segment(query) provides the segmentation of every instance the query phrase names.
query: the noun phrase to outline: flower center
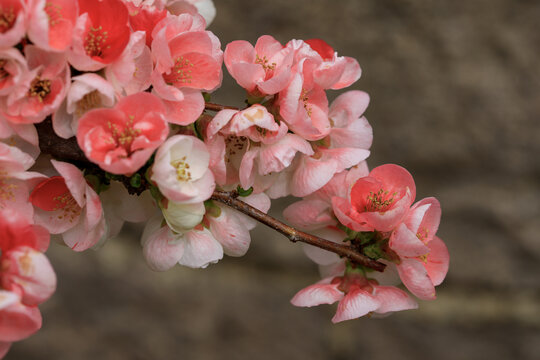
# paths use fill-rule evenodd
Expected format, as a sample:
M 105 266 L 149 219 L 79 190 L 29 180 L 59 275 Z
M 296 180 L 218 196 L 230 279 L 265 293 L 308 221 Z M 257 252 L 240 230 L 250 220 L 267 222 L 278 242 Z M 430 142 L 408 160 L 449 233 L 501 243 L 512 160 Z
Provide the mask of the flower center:
M 38 98 L 39 102 L 43 102 L 43 100 L 51 91 L 51 81 L 47 79 L 43 79 L 43 81 L 38 75 L 32 82 L 29 90 L 28 93 L 29 96 Z
M 134 116 L 129 114 L 128 118 L 130 119 L 126 123 L 124 128 L 120 129 L 117 125 L 110 122 L 107 123 L 107 125 L 110 130 L 112 134 L 110 139 L 111 143 L 116 144 L 122 146 L 128 150 L 130 146 L 136 137 L 140 135 L 141 131 L 140 129 L 134 129 L 133 126 Z
M 269 65 L 269 61 L 266 56 L 263 56 L 261 59 L 257 53 L 255 63 L 258 64 L 260 64 L 266 72 L 275 70 L 277 64 L 274 62 L 270 64 Z
M 2 81 L 11 75 L 6 70 L 5 68 L 4 68 L 7 62 L 8 61 L 4 59 L 0 59 L 0 81 Z
M 180 159 L 172 161 L 171 164 L 176 170 L 176 174 L 178 182 L 179 181 L 186 182 L 192 180 L 189 163 L 186 162 L 186 156 L 185 156 Z
M 308 92 L 306 89 L 302 89 L 300 97 L 301 102 L 302 101 L 304 109 L 306 110 L 308 116 L 311 117 L 312 113 L 312 107 L 309 105 L 308 100 L 309 102 Z
M 13 25 L 15 21 L 16 17 L 13 7 L 5 8 L 0 5 L 0 33 L 3 33 L 9 30 Z
M 52 211 L 63 210 L 59 216 L 58 214 L 58 219 L 63 219 L 72 222 L 80 215 L 82 209 L 77 203 L 69 191 L 63 194 L 56 196 L 53 199 L 55 205 Z
M 61 11 L 62 7 L 60 5 L 51 3 L 52 2 L 47 2 L 45 5 L 44 9 L 47 15 L 49 20 L 49 24 L 51 27 L 56 25 L 63 17 Z
M 88 111 L 92 109 L 98 108 L 102 106 L 102 102 L 101 100 L 100 93 L 96 90 L 86 94 L 76 103 L 76 108 L 75 113 L 79 118 Z
M 175 59 L 175 63 L 170 74 L 164 76 L 166 83 L 171 85 L 174 84 L 188 84 L 192 82 L 192 69 L 194 65 L 190 60 L 181 56 Z
M 233 159 L 237 159 L 237 155 L 242 155 L 244 150 L 248 146 L 248 141 L 247 137 L 243 136 L 236 136 L 232 135 L 225 138 L 226 151 L 225 158 L 226 163 L 230 163 Z
M 15 195 L 14 196 L 14 191 L 17 187 L 17 185 L 10 183 L 9 182 L 9 178 L 10 179 L 5 171 L 0 171 L 0 201 L 4 202 L 5 201 L 9 201 L 14 199 Z M 0 202 L 0 207 L 3 207 L 1 203 Z
M 371 190 L 366 200 L 365 211 L 368 212 L 383 212 L 387 210 L 395 200 L 394 197 L 398 194 L 394 192 L 391 194 L 387 191 L 380 189 L 377 193 L 371 192 Z
M 84 45 L 87 55 L 91 57 L 103 57 L 103 49 L 109 49 L 110 45 L 105 46 L 108 36 L 108 32 L 103 30 L 102 26 L 95 28 L 91 27 L 88 32 L 86 36 Z

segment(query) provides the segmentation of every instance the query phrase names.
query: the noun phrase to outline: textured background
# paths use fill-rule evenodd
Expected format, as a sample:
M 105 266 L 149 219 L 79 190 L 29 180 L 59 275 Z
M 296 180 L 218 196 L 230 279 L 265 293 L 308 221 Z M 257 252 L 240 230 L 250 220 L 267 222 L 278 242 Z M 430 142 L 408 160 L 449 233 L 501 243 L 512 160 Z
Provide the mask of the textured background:
M 299 247 L 263 229 L 256 229 L 251 250 L 242 258 L 227 258 L 205 270 L 175 269 L 165 273 L 152 273 L 145 265 L 136 237 L 127 235 L 106 245 L 101 251 L 77 254 L 57 245 L 48 251 L 60 281 L 56 295 L 43 305 L 44 329 L 28 340 L 15 344 L 7 359 L 367 359 L 538 359 L 540 355 L 540 143 L 539 114 L 540 2 L 511 0 L 459 1 L 270 0 L 266 1 L 217 0 L 218 16 L 210 28 L 226 43 L 240 38 L 254 42 L 261 34 L 271 34 L 284 43 L 292 38 L 324 38 L 343 55 L 357 57 L 365 73 L 352 88 L 366 90 L 372 98 L 367 114 L 375 133 L 370 166 L 393 162 L 407 167 L 417 181 L 418 197 L 437 196 L 443 205 L 443 220 L 438 234 L 447 242 L 451 255 L 451 269 L 445 282 L 438 288 L 438 301 L 422 302 L 419 310 L 395 314 L 382 320 L 362 319 L 331 326 L 330 320 L 336 307 L 324 306 L 312 309 L 295 308 L 287 302 L 297 290 L 317 280 L 317 268 L 304 257 Z M 231 105 L 244 93 L 226 76 L 223 87 L 215 98 Z

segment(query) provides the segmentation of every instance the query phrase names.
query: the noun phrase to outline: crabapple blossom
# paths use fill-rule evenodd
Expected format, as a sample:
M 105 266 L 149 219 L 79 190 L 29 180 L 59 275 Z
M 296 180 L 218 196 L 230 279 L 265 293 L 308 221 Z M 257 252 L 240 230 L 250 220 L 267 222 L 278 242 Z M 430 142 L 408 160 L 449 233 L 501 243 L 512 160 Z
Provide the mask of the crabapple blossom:
M 369 231 L 376 230 L 384 232 L 393 230 L 404 218 L 416 195 L 416 189 L 413 178 L 408 171 L 401 167 L 393 164 L 386 164 L 373 169 L 368 176 L 358 179 L 352 188 L 348 199 L 336 196 L 332 200 L 334 211 L 342 224 L 356 231 Z
M 86 181 L 82 173 L 75 166 L 68 163 L 51 160 L 53 166 L 59 174 L 41 182 L 35 187 L 30 196 L 30 200 L 35 209 L 34 217 L 37 224 L 41 225 L 53 234 L 61 234 L 65 243 L 72 249 L 76 251 L 83 251 L 95 245 L 105 233 L 105 221 L 103 215 L 103 211 L 99 197 Z
M 152 94 L 142 92 L 120 99 L 114 107 L 109 109 L 100 108 L 87 112 L 79 121 L 77 132 L 77 140 L 80 147 L 85 153 L 88 159 L 98 164 L 103 169 L 115 174 L 132 174 L 144 165 L 154 151 L 167 137 L 169 130 L 165 116 L 166 110 L 160 99 Z
M 65 96 L 69 82 L 70 71 L 64 56 L 62 53 L 52 53 L 38 48 L 32 45 L 28 45 L 24 48 L 28 66 L 28 70 L 9 94 L 4 100 L 2 110 L 6 119 L 14 123 L 37 123 L 42 121 L 59 107 Z
M 339 301 L 338 307 L 335 315 L 332 319 L 333 323 L 354 319 L 372 313 L 383 314 L 391 312 L 413 309 L 418 307 L 417 303 L 404 291 L 392 286 L 380 286 L 376 280 L 371 280 L 358 273 L 347 273 L 343 276 L 331 277 L 326 278 L 315 284 L 301 290 L 295 295 L 291 301 L 293 305 L 298 306 L 309 307 L 324 304 L 331 304 Z
M 156 62 L 155 70 L 152 74 L 152 84 L 158 94 L 166 100 L 173 101 L 179 101 L 183 99 L 183 88 L 211 91 L 220 86 L 222 77 L 221 67 L 223 55 L 219 40 L 210 31 L 204 31 L 204 20 L 199 24 L 193 16 L 183 13 L 176 18 L 166 18 L 156 25 L 153 32 L 152 53 Z M 174 31 L 174 36 L 169 35 Z
M 241 40 L 234 41 L 228 44 L 225 50 L 224 57 L 225 64 L 229 72 L 239 85 L 244 88 L 250 93 L 257 95 L 272 95 L 278 93 L 286 87 L 290 80 L 292 75 L 293 55 L 292 51 L 282 45 L 270 35 L 262 35 L 257 41 L 254 47 L 248 42 Z
M 122 0 L 108 0 L 106 1 L 94 0 L 79 1 L 79 16 L 74 27 L 72 45 L 68 54 L 69 63 L 78 70 L 83 71 L 94 71 L 99 70 L 112 63 L 119 58 L 129 41 L 131 31 L 130 30 L 128 18 L 128 9 Z
M 99 75 L 92 73 L 88 73 L 71 78 L 72 82 L 63 103 L 54 114 L 52 119 L 54 129 L 57 135 L 63 138 L 70 138 L 76 134 L 78 125 L 78 120 L 90 110 L 103 107 L 110 108 L 115 104 L 116 100 L 115 91 L 111 84 Z
M 152 169 L 151 179 L 156 183 L 160 190 L 167 199 L 177 202 L 188 203 L 198 203 L 207 200 L 211 195 L 215 187 L 214 177 L 212 173 L 208 168 L 210 156 L 205 144 L 200 140 L 192 136 L 184 135 L 175 135 L 168 139 L 157 151 Z
M 413 205 L 409 211 L 405 219 L 392 234 L 390 238 L 389 246 L 400 258 L 397 268 L 404 285 L 416 296 L 424 300 L 431 300 L 435 298 L 435 291 L 434 287 L 440 284 L 448 271 L 449 254 L 443 241 L 435 236 L 440 222 L 441 211 L 439 202 L 434 198 L 426 198 Z

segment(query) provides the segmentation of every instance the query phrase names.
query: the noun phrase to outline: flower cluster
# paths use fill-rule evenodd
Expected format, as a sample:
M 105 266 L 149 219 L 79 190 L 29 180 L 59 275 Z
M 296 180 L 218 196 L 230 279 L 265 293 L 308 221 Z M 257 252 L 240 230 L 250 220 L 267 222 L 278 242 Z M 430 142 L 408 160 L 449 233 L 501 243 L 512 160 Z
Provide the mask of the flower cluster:
M 284 45 L 267 34 L 259 38 L 254 46 L 246 41 L 231 41 L 222 52 L 219 39 L 205 28 L 216 14 L 212 0 L 8 0 L 0 4 L 0 263 L 0 358 L 11 344 L 38 330 L 42 321 L 36 307 L 53 293 L 56 279 L 44 253 L 51 233 L 76 252 L 99 247 L 118 234 L 124 222 L 146 222 L 141 242 L 145 259 L 153 270 L 164 271 L 178 264 L 199 269 L 219 261 L 224 255 L 241 256 L 247 252 L 256 220 L 212 197 L 215 190 L 232 192 L 260 215 L 269 211 L 271 200 L 290 195 L 304 198 L 287 209 L 284 217 L 298 227 L 339 243 L 345 240 L 355 252 L 387 264 L 385 272 L 377 275 L 369 268 L 313 247 L 306 248 L 308 255 L 323 268 L 324 280 L 299 292 L 292 301 L 294 305 L 309 306 L 340 301 L 334 322 L 371 314 L 415 308 L 416 304 L 405 291 L 389 285 L 396 273 L 408 290 L 423 300 L 435 298 L 434 286 L 441 283 L 448 268 L 448 254 L 443 242 L 435 236 L 440 220 L 440 206 L 433 197 L 414 203 L 416 185 L 408 172 L 397 165 L 383 165 L 368 172 L 366 162 L 372 141 L 372 129 L 364 115 L 370 96 L 358 90 L 343 92 L 329 105 L 326 91 L 344 89 L 360 79 L 361 69 L 356 59 L 338 55 L 330 45 L 319 39 L 289 41 Z M 239 85 L 246 90 L 246 108 L 239 109 L 209 104 L 210 94 L 221 86 L 223 64 Z M 57 141 L 82 151 L 76 158 L 51 151 L 55 159 L 40 151 L 56 144 L 42 141 L 38 131 L 50 130 Z
M 367 268 L 353 264 L 326 251 L 307 246 L 306 254 L 320 266 L 324 278 L 318 283 L 301 290 L 291 301 L 296 306 L 312 306 L 340 301 L 337 312 L 332 321 L 337 322 L 360 317 L 369 313 L 384 313 L 416 308 L 417 304 L 405 291 L 393 286 L 401 281 L 409 291 L 422 300 L 432 300 L 436 298 L 435 289 L 445 278 L 449 263 L 448 251 L 442 240 L 435 235 L 439 225 L 441 214 L 440 203 L 434 198 L 425 198 L 413 204 L 416 193 L 415 183 L 409 172 L 400 166 L 389 164 L 377 167 L 369 172 L 365 163 L 338 174 L 323 188 L 285 209 L 284 216 L 297 227 L 307 229 L 337 243 L 346 240 L 353 247 L 374 259 L 381 259 L 388 265 L 383 273 L 375 273 Z

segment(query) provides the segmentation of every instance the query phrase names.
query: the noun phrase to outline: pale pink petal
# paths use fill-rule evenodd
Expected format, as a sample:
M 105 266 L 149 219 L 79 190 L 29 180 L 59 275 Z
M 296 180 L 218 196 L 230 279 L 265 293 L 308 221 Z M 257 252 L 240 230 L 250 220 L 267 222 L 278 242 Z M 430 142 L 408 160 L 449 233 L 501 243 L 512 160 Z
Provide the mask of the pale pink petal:
M 209 264 L 218 262 L 223 256 L 223 249 L 221 245 L 212 235 L 207 229 L 203 229 L 202 231 L 194 230 L 187 232 L 184 236 L 185 242 L 186 242 L 184 254 L 180 260 L 179 264 L 193 268 L 206 268 Z
M 401 311 L 405 310 L 416 309 L 418 308 L 418 304 L 407 293 L 402 290 L 392 286 L 375 286 L 375 291 L 374 295 L 380 303 L 380 307 L 375 310 L 375 312 L 381 314 L 389 312 Z
M 311 230 L 325 227 L 329 225 L 335 225 L 336 221 L 331 212 L 331 204 L 320 200 L 301 200 L 290 205 L 283 211 L 283 215 L 286 220 L 294 226 L 304 230 Z
M 433 300 L 436 298 L 436 294 L 434 286 L 423 263 L 416 259 L 402 259 L 402 263 L 397 266 L 400 277 L 403 283 L 414 295 L 423 300 Z
M 420 256 L 429 253 L 429 248 L 402 222 L 394 231 L 391 235 L 389 245 L 391 249 L 401 256 L 412 257 Z
M 249 231 L 243 224 L 233 210 L 223 206 L 219 206 L 221 213 L 219 217 L 208 216 L 208 220 L 210 225 L 210 230 L 217 241 L 221 244 L 226 255 L 239 257 L 245 255 L 249 247 L 251 240 Z
M 291 299 L 291 303 L 296 306 L 303 307 L 308 307 L 317 306 L 323 304 L 332 304 L 342 299 L 344 295 L 341 291 L 338 290 L 338 284 L 315 284 L 305 288 L 301 290 Z
M 28 307 L 19 303 L 17 303 L 0 310 L 0 316 L 2 320 L 0 323 L 0 341 L 5 342 L 9 342 L 18 341 L 27 338 L 41 328 L 42 322 L 42 318 L 39 309 L 36 307 Z
M 444 279 L 448 271 L 449 265 L 449 255 L 447 247 L 441 239 L 436 236 L 428 244 L 430 251 L 427 258 L 427 262 L 425 266 L 429 276 L 434 286 L 440 285 Z
M 332 318 L 332 322 L 336 323 L 347 320 L 358 318 L 376 310 L 380 307 L 380 303 L 374 296 L 359 288 L 354 288 L 345 295 L 339 303 L 335 316 Z
M 319 265 L 324 266 L 328 266 L 340 262 L 340 257 L 336 254 L 308 244 L 303 244 L 303 248 L 306 255 L 313 261 Z M 328 240 L 340 244 L 342 244 L 347 235 L 342 231 L 334 227 L 327 226 L 327 227 L 311 231 L 311 234 L 319 237 L 323 239 Z
M 183 89 L 183 100 L 173 101 L 163 100 L 164 104 L 167 109 L 167 122 L 175 124 L 185 126 L 193 123 L 197 120 L 204 110 L 205 104 L 202 94 L 199 90 L 187 89 Z
M 349 57 L 344 57 L 346 64 L 343 72 L 338 82 L 330 88 L 335 90 L 344 88 L 349 86 L 355 82 L 360 78 L 361 74 L 361 70 L 359 65 L 356 59 Z
M 185 241 L 181 240 L 179 236 L 174 236 L 167 226 L 160 227 L 161 221 L 161 216 L 158 216 L 150 221 L 146 227 L 142 237 L 143 249 L 143 254 L 148 265 L 153 271 L 165 271 L 177 264 L 184 254 Z

